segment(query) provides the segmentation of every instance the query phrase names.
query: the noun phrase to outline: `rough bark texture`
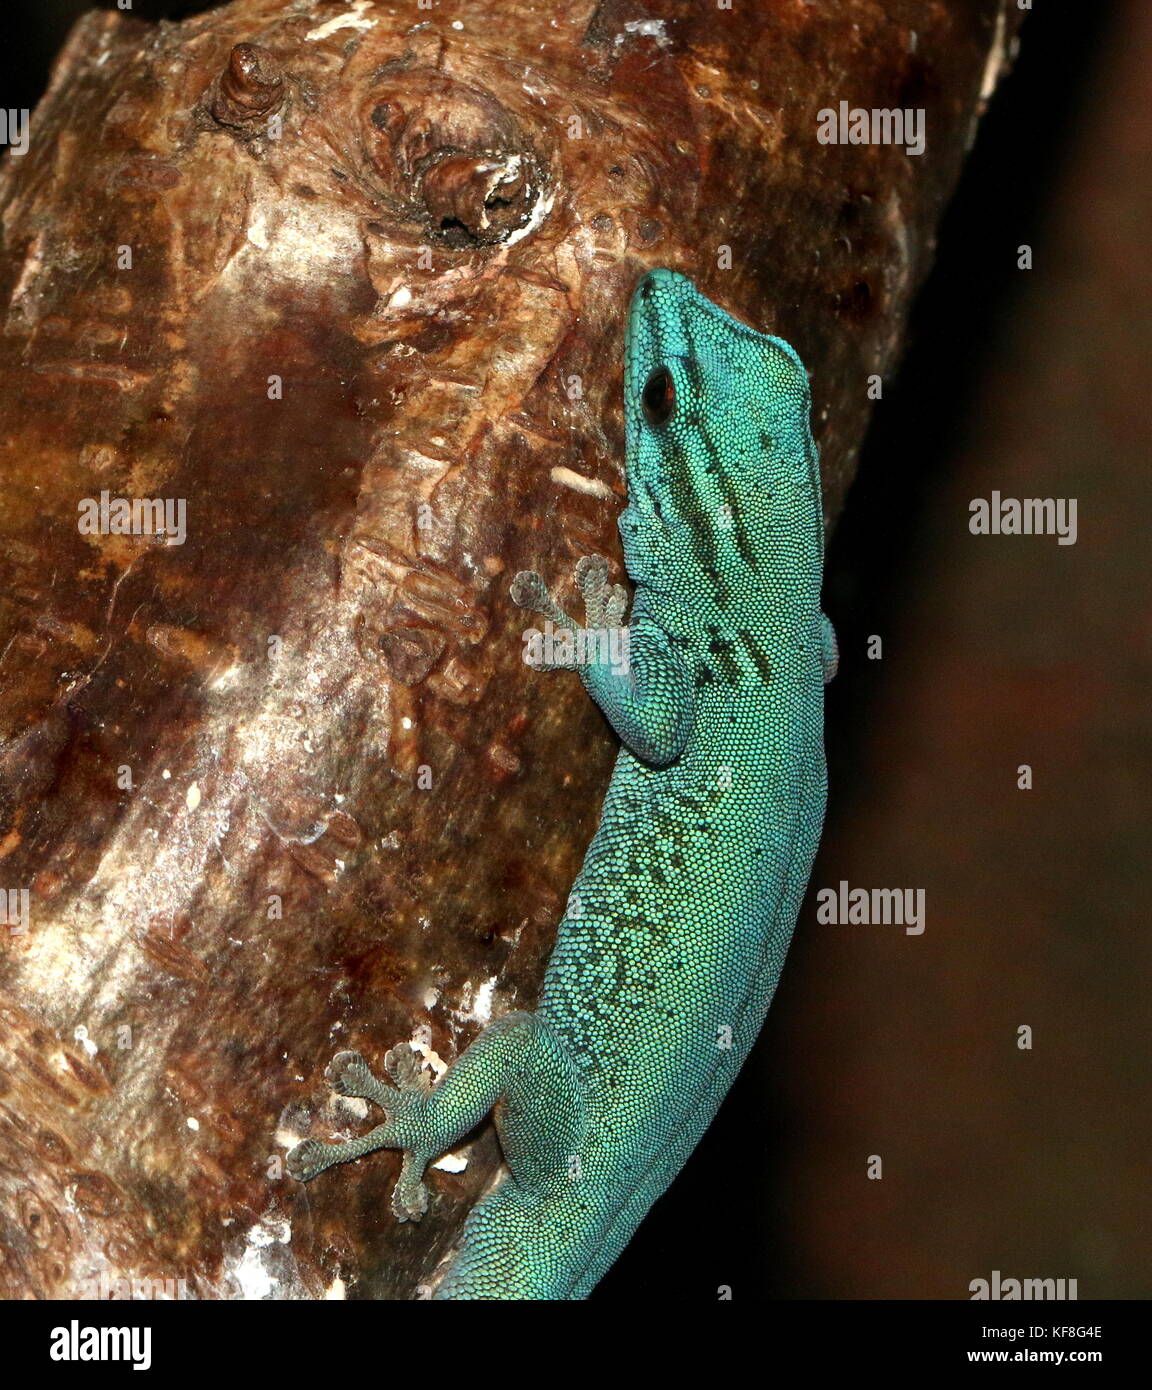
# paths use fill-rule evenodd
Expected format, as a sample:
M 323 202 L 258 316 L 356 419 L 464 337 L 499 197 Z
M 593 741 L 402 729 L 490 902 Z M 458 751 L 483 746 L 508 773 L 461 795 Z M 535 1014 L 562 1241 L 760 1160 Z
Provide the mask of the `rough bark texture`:
M 410 6 L 241 0 L 176 26 L 93 13 L 73 31 L 22 158 L 9 158 L 2 179 L 0 483 L 0 888 L 29 891 L 30 919 L 0 955 L 0 1294 L 72 1298 L 91 1277 L 184 1279 L 194 1297 L 408 1296 L 429 1278 L 497 1164 L 490 1132 L 474 1143 L 464 1172 L 433 1172 L 436 1206 L 420 1225 L 397 1225 L 387 1206 L 398 1157 L 384 1154 L 301 1188 L 282 1175 L 282 1151 L 302 1135 L 356 1131 L 362 1118 L 321 1080 L 331 1052 L 351 1045 L 377 1063 L 388 1044 L 413 1035 L 447 1061 L 490 1013 L 531 1004 L 568 886 L 593 829 L 614 743 L 574 680 L 528 673 L 507 579 L 524 566 L 564 581 L 581 553 L 617 553 L 614 522 L 623 498 L 620 368 L 624 306 L 644 268 L 674 266 L 743 318 L 793 341 L 811 369 L 829 515 L 840 508 L 867 416 L 867 376 L 890 368 L 942 206 L 1010 48 L 1017 11 L 996 0 L 746 4 L 462 2 L 447 16 Z M 817 111 L 849 105 L 926 108 L 928 150 L 817 143 Z M 79 531 L 79 504 L 102 496 L 185 500 L 186 542 Z

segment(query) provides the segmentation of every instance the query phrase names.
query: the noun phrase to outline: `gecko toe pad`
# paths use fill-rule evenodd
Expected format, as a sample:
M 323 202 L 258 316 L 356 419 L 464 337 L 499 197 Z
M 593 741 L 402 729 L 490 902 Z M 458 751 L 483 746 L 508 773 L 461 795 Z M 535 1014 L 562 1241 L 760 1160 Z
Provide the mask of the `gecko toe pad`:
M 554 604 L 542 577 L 536 571 L 520 571 L 512 580 L 509 591 L 514 603 L 518 606 L 536 612 L 549 613 Z
M 330 1146 L 314 1139 L 306 1139 L 292 1149 L 286 1156 L 285 1164 L 288 1175 L 300 1182 L 308 1182 L 329 1166 L 328 1157 Z
M 363 1058 L 359 1053 L 352 1051 L 342 1051 L 334 1056 L 325 1071 L 325 1077 L 334 1090 L 342 1095 L 354 1097 L 363 1097 L 365 1088 L 378 1084 Z

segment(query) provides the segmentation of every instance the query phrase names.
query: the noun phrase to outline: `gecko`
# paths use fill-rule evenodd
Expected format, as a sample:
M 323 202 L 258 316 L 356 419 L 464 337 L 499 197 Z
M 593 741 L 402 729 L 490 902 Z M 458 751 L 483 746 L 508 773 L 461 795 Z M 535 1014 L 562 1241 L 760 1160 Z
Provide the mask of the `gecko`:
M 734 318 L 676 271 L 649 270 L 634 291 L 626 330 L 624 375 L 626 504 L 617 520 L 626 570 L 634 584 L 625 661 L 607 661 L 600 645 L 574 669 L 622 742 L 598 823 L 559 926 L 535 1012 L 510 1012 L 489 1022 L 433 1086 L 408 1042 L 387 1051 L 381 1081 L 357 1052 L 339 1052 L 325 1074 L 336 1091 L 380 1106 L 385 1123 L 345 1143 L 304 1140 L 288 1153 L 288 1172 L 300 1180 L 383 1147 L 404 1151 L 391 1206 L 399 1220 L 418 1220 L 428 1207 L 424 1169 L 493 1113 L 504 1159 L 503 1175 L 471 1212 L 432 1296 L 453 1299 L 585 1299 L 684 1164 L 715 1114 L 760 1030 L 778 982 L 821 834 L 827 782 L 823 740 L 824 687 L 836 671 L 836 637 L 820 606 L 824 544 L 821 482 L 806 370 L 793 347 Z M 588 633 L 622 630 L 628 590 L 610 581 L 607 559 L 585 555 L 575 569 Z M 533 570 L 512 580 L 512 600 L 577 639 L 581 630 Z

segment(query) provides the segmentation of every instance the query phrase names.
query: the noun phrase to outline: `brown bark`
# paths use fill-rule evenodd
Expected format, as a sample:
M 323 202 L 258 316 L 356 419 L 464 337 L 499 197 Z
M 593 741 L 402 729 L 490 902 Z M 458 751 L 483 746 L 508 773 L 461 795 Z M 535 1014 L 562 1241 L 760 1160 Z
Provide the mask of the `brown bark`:
M 76 27 L 33 124 L 31 150 L 2 171 L 0 624 L 0 888 L 29 891 L 30 920 L 0 957 L 0 1293 L 69 1298 L 93 1275 L 184 1279 L 198 1297 L 315 1297 L 339 1284 L 357 1296 L 406 1297 L 430 1275 L 498 1161 L 490 1132 L 474 1145 L 464 1173 L 433 1172 L 436 1205 L 420 1225 L 397 1225 L 387 1206 L 399 1159 L 387 1153 L 298 1187 L 281 1174 L 283 1149 L 305 1133 L 355 1132 L 362 1122 L 321 1080 L 331 1053 L 352 1045 L 377 1064 L 388 1045 L 418 1032 L 443 1060 L 461 1050 L 488 1012 L 531 1005 L 562 903 L 593 827 L 614 744 L 575 680 L 533 676 L 519 663 L 522 618 L 507 599 L 508 576 L 527 566 L 564 581 L 581 553 L 617 553 L 614 521 L 623 497 L 620 367 L 624 310 L 635 279 L 653 264 L 681 269 L 737 314 L 796 343 L 811 371 L 829 514 L 839 510 L 867 417 L 866 377 L 890 368 L 943 204 L 1012 40 L 999 0 L 923 4 L 663 3 L 659 20 L 635 3 L 461 4 L 449 18 L 413 7 L 242 0 L 176 26 L 93 13 Z M 817 142 L 817 111 L 848 105 L 926 108 L 927 151 Z M 186 542 L 79 531 L 79 504 L 109 496 L 185 500 Z

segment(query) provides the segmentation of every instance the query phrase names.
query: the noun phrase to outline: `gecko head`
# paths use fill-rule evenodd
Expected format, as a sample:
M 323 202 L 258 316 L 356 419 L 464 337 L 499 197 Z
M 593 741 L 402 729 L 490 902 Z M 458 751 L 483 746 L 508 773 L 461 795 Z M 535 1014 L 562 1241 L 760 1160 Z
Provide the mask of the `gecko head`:
M 629 504 L 619 523 L 629 569 L 637 580 L 658 585 L 662 572 L 681 574 L 693 566 L 725 589 L 757 584 L 757 575 L 779 585 L 791 570 L 801 582 L 810 578 L 814 558 L 817 581 L 824 543 L 818 456 L 809 427 L 810 397 L 807 374 L 796 351 L 783 340 L 757 332 L 702 295 L 686 277 L 668 270 L 653 270 L 640 283 L 632 300 L 625 371 L 625 402 Z

